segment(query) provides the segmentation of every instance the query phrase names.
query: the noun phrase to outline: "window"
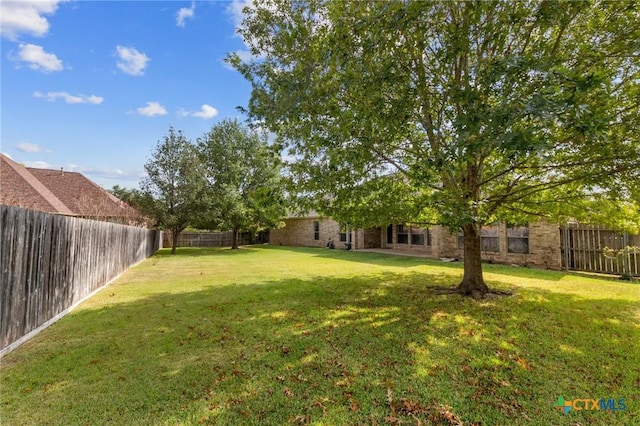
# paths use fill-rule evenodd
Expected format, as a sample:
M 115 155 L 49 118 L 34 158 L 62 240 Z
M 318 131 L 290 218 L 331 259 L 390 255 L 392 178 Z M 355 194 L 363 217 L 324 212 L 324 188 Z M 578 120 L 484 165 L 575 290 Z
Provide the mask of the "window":
M 482 251 L 498 252 L 500 251 L 499 236 L 499 225 L 491 225 L 489 226 L 483 226 L 481 229 L 481 247 Z
M 408 230 L 406 226 L 407 225 L 397 225 L 396 229 L 397 239 L 397 244 L 408 244 Z
M 499 235 L 499 225 L 491 225 L 489 226 L 483 226 L 481 229 L 481 251 L 500 252 Z M 458 249 L 464 249 L 464 235 L 462 231 L 458 234 Z
M 320 226 L 319 221 L 315 221 L 313 222 L 314 234 L 314 240 L 319 240 L 320 238 Z
M 425 241 L 425 236 L 423 230 L 420 228 L 412 225 L 411 230 L 411 244 L 414 245 L 424 245 Z
M 347 225 L 341 225 L 340 228 L 339 238 L 341 242 L 347 242 Z
M 515 225 L 509 224 L 507 227 L 507 235 L 508 253 L 529 254 L 529 229 L 528 225 Z

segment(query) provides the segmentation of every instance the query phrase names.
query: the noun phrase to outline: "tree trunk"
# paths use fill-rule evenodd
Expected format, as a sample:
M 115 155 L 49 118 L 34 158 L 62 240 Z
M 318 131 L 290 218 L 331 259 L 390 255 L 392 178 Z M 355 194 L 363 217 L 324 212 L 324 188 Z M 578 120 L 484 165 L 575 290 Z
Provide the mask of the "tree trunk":
M 462 282 L 457 286 L 456 290 L 460 293 L 466 296 L 470 296 L 477 300 L 481 298 L 490 291 L 483 279 L 481 253 L 481 241 L 480 226 L 473 224 L 463 225 L 464 239 L 464 273 Z
M 234 226 L 233 229 L 232 248 L 233 249 L 238 249 L 238 238 L 239 230 L 237 226 Z
M 177 245 L 179 236 L 181 231 L 177 229 L 172 229 L 172 249 L 171 254 L 175 254 L 176 252 Z

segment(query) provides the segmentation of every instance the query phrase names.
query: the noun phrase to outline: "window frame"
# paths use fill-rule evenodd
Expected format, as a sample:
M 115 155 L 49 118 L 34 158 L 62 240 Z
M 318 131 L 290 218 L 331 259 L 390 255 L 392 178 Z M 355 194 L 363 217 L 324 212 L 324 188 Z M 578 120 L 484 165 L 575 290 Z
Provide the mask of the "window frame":
M 411 245 L 422 246 L 426 245 L 425 244 L 425 240 L 428 240 L 428 238 L 425 238 L 425 234 L 424 229 L 423 229 L 419 227 L 415 227 L 412 225 L 409 232 L 411 236 Z
M 397 224 L 396 227 L 396 244 L 407 245 L 409 244 L 409 234 L 410 228 L 405 224 Z
M 482 226 L 480 231 L 481 235 L 481 251 L 485 252 L 498 253 L 500 252 L 500 224 L 493 224 L 486 226 Z
M 341 224 L 339 230 L 339 241 L 345 243 L 347 242 L 347 234 L 348 234 L 347 230 L 348 228 L 346 224 Z
M 487 226 L 482 226 L 480 231 L 481 237 L 481 251 L 491 253 L 501 253 L 500 240 L 500 225 L 495 223 Z M 462 229 L 461 229 L 458 235 L 458 250 L 464 250 L 464 233 Z M 497 235 L 487 235 L 491 233 Z
M 508 223 L 506 228 L 507 248 L 507 253 L 512 254 L 530 254 L 530 231 L 529 224 L 510 224 Z M 518 245 L 526 247 L 526 251 L 519 251 L 515 248 L 519 246 Z M 522 231 L 523 235 L 512 235 L 518 233 L 518 231 Z M 517 245 L 516 241 L 520 241 L 522 243 Z

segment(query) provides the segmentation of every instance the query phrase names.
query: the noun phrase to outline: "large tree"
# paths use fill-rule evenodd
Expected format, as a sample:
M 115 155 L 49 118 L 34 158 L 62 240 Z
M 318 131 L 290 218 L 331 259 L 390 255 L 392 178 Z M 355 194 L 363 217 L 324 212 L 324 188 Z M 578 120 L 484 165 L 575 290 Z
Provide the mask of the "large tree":
M 227 60 L 253 84 L 248 113 L 278 135 L 294 161 L 289 170 L 301 193 L 301 201 L 339 219 L 363 226 L 399 215 L 408 220 L 430 221 L 464 232 L 464 277 L 455 291 L 478 298 L 489 291 L 482 277 L 480 232 L 482 225 L 499 220 L 527 220 L 539 215 L 554 217 L 585 214 L 584 200 L 626 199 L 631 195 L 627 183 L 638 180 L 639 142 L 639 15 L 636 2 L 474 1 L 359 2 L 341 1 L 289 1 L 259 2 L 245 10 L 245 19 L 239 30 L 254 57 L 247 61 L 232 53 Z
M 264 229 L 278 227 L 285 212 L 280 155 L 268 144 L 265 136 L 242 125 L 235 120 L 224 120 L 214 126 L 199 142 L 199 151 L 202 162 L 205 166 L 205 174 L 207 182 L 207 207 L 197 226 L 212 229 L 229 230 L 233 231 L 232 249 L 238 249 L 239 232 L 244 230 L 256 233 Z
M 157 219 L 159 227 L 170 231 L 172 236 L 172 255 L 176 252 L 178 238 L 181 232 L 196 221 L 203 207 L 202 203 L 205 184 L 203 168 L 195 146 L 184 135 L 182 131 L 177 131 L 170 127 L 168 132 L 158 144 L 144 167 L 147 175 L 141 182 L 141 193 L 138 198 L 146 212 Z

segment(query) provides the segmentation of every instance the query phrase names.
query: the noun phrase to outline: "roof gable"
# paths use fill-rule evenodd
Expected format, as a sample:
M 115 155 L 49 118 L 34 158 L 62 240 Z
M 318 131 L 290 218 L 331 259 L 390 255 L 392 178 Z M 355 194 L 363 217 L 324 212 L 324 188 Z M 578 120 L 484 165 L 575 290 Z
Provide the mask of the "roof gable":
M 15 162 L 4 155 L 0 154 L 0 202 L 7 205 L 14 205 L 26 208 L 69 215 L 75 214 L 65 204 L 23 166 Z

